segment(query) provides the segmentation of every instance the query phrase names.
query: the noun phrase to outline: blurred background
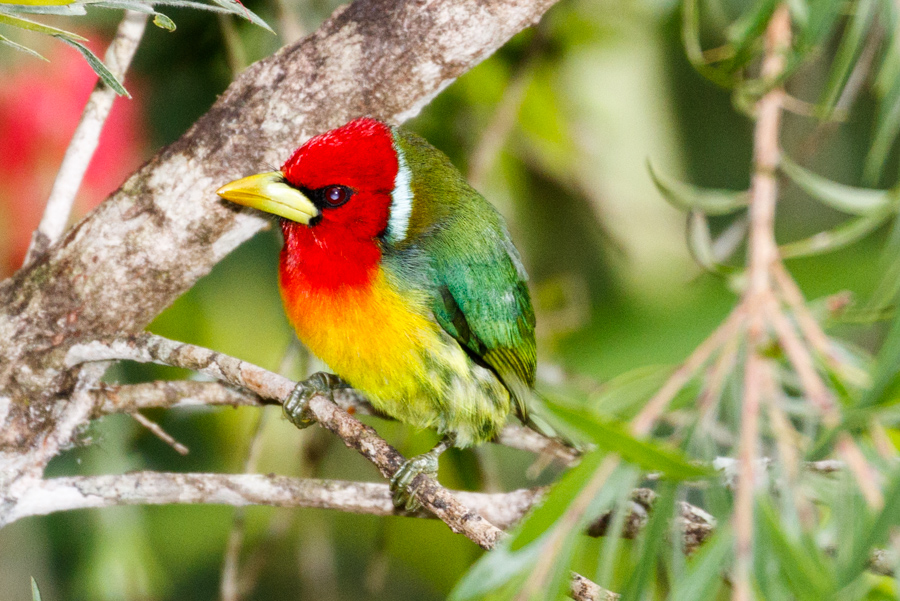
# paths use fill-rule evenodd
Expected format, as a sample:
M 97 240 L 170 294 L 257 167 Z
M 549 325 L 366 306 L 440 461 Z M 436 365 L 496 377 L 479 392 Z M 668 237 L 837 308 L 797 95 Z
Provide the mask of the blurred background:
M 749 186 L 751 121 L 734 106 L 731 94 L 697 74 L 685 57 L 678 4 L 670 1 L 561 0 L 535 29 L 526 31 L 442 93 L 408 125 L 441 149 L 506 216 L 529 270 L 538 312 L 540 375 L 545 384 L 586 398 L 616 375 L 679 362 L 719 323 L 736 301 L 727 280 L 705 273 L 691 258 L 685 239 L 685 215 L 664 202 L 648 174 L 648 161 L 661 173 L 702 186 L 740 190 Z M 357 516 L 319 510 L 172 506 L 112 508 L 24 520 L 0 531 L 0 600 L 30 600 L 29 575 L 36 577 L 45 601 L 218 599 L 228 540 L 237 540 L 243 599 L 443 599 L 481 551 L 437 521 Z M 280 32 L 277 36 L 234 18 L 170 8 L 177 31 L 149 27 L 125 82 L 133 99 L 118 98 L 79 199 L 79 216 L 90 210 L 160 147 L 177 139 L 228 85 L 235 71 L 314 29 L 341 3 L 328 0 L 250 0 L 246 4 Z M 279 408 L 158 411 L 146 414 L 191 450 L 183 458 L 127 416 L 109 416 L 90 427 L 91 446 L 71 450 L 52 464 L 48 475 L 117 473 L 140 470 L 241 472 L 254 438 L 261 450 L 253 472 L 379 481 L 374 468 L 316 427 L 300 433 L 281 418 Z M 96 77 L 75 49 L 37 35 L 27 40 L 49 63 L 0 46 L 0 278 L 10 275 L 21 263 L 61 159 Z M 245 243 L 154 322 L 152 332 L 204 346 L 298 377 L 316 366 L 294 343 L 275 286 L 280 235 L 272 229 Z M 877 106 L 864 90 L 842 123 L 824 128 L 803 114 L 787 114 L 782 141 L 793 158 L 834 180 L 859 185 Z M 878 283 L 877 255 L 885 234 L 877 232 L 844 250 L 787 263 L 810 299 L 846 292 L 864 300 Z M 559 472 L 551 466 L 533 478 L 532 455 L 488 444 L 477 451 L 447 452 L 441 468 L 441 483 L 454 488 L 507 490 L 552 481 Z M 788 186 L 779 209 L 778 232 L 782 241 L 799 240 L 843 220 Z M 116 10 L 91 10 L 86 18 L 47 20 L 83 34 L 100 57 L 122 14 Z M 407 456 L 430 448 L 434 435 L 371 418 L 367 421 Z M 834 48 L 826 48 L 793 79 L 791 93 L 798 98 L 822 87 Z M 123 382 L 189 376 L 173 370 L 124 365 L 108 377 Z M 740 9 L 725 2 L 703 13 L 703 30 L 720 31 Z M 866 347 L 873 330 L 844 324 L 843 337 Z M 727 225 L 711 219 L 714 234 Z M 894 181 L 891 167 L 881 184 Z

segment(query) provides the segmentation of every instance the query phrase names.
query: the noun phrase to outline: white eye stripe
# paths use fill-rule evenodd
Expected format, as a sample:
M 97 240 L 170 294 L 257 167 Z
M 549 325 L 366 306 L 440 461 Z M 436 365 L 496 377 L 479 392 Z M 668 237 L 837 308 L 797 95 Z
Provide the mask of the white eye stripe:
M 404 152 L 395 141 L 394 146 L 398 162 L 398 170 L 395 179 L 395 186 L 391 193 L 392 199 L 388 224 L 385 238 L 392 243 L 403 241 L 407 236 L 410 217 L 412 212 L 413 196 L 411 185 L 411 173 L 405 158 Z

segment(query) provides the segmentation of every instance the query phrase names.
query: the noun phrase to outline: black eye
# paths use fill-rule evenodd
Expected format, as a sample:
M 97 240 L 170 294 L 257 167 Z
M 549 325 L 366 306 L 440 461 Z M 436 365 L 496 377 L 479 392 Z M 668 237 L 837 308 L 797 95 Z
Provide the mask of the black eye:
M 337 207 L 342 205 L 348 201 L 352 195 L 352 191 L 344 186 L 335 185 L 331 186 L 328 186 L 322 189 L 322 197 L 326 205 L 330 207 Z

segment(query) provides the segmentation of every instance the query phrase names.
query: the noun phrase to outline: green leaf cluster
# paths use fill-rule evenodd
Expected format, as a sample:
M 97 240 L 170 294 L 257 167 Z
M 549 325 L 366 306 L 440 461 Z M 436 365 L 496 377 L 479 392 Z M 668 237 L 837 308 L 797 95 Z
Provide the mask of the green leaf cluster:
M 82 16 L 87 15 L 87 8 L 129 10 L 152 15 L 154 24 L 162 29 L 173 32 L 177 27 L 171 18 L 157 10 L 157 6 L 183 7 L 239 16 L 271 32 L 271 28 L 258 16 L 237 0 L 213 0 L 213 4 L 191 0 L 23 0 L 0 0 L 0 26 L 49 35 L 77 49 L 100 79 L 118 94 L 124 96 L 130 96 L 122 83 L 96 55 L 83 44 L 85 38 L 72 32 L 40 23 L 22 15 L 34 14 L 41 15 Z M 38 58 L 45 58 L 29 47 L 0 34 L 0 43 Z

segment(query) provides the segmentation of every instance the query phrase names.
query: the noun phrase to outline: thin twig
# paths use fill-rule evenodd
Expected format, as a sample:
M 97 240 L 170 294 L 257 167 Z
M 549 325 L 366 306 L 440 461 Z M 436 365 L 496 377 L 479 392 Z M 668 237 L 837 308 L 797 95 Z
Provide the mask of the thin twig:
M 485 176 L 490 170 L 514 126 L 528 87 L 532 80 L 534 62 L 542 47 L 544 41 L 540 26 L 538 26 L 524 57 L 518 63 L 488 124 L 484 129 L 470 157 L 467 178 L 470 184 L 478 190 L 483 186 Z
M 116 97 L 116 92 L 100 80 L 89 97 L 80 121 L 73 135 L 64 157 L 52 189 L 41 222 L 33 235 L 24 264 L 29 264 L 61 237 L 67 226 L 72 207 L 86 171 L 97 147 L 102 129 Z M 148 13 L 126 10 L 115 37 L 105 53 L 105 63 L 116 78 L 122 80 L 141 40 L 148 17 Z
M 774 237 L 774 220 L 777 197 L 777 184 L 775 173 L 779 158 L 779 134 L 784 91 L 776 86 L 758 101 L 754 139 L 754 163 L 750 194 L 750 207 L 748 287 L 741 302 L 750 315 L 748 325 L 748 353 L 744 374 L 744 393 L 742 401 L 739 452 L 740 469 L 738 475 L 733 518 L 735 537 L 735 559 L 733 601 L 748 601 L 752 600 L 751 579 L 753 555 L 753 504 L 756 482 L 755 469 L 759 430 L 759 413 L 767 367 L 761 353 L 767 336 L 765 309 L 772 296 L 770 269 L 778 260 L 777 246 Z M 783 72 L 786 64 L 785 53 L 790 46 L 791 32 L 791 18 L 787 4 L 780 4 L 772 15 L 765 34 L 765 52 L 761 69 L 761 80 L 774 83 Z
M 766 314 L 787 357 L 800 379 L 801 386 L 809 399 L 819 410 L 822 414 L 824 424 L 828 427 L 834 427 L 839 423 L 840 418 L 830 391 L 817 372 L 807 348 L 797 334 L 792 324 L 781 311 L 774 300 L 770 300 L 766 305 Z
M 772 275 L 782 297 L 791 309 L 803 336 L 823 359 L 827 362 L 830 367 L 839 373 L 844 373 L 843 365 L 839 358 L 834 352 L 827 336 L 822 328 L 807 306 L 802 292 L 780 261 L 772 265 Z
M 648 433 L 661 413 L 678 392 L 686 386 L 695 373 L 706 363 L 715 351 L 738 332 L 746 317 L 742 307 L 738 306 L 728 317 L 712 334 L 697 347 L 694 351 L 675 371 L 632 421 L 631 429 L 636 435 L 644 436 Z
M 135 412 L 130 414 L 132 418 L 153 434 L 158 438 L 173 448 L 178 453 L 183 456 L 188 455 L 189 451 L 188 447 L 178 441 L 164 430 L 161 426 L 139 413 Z

